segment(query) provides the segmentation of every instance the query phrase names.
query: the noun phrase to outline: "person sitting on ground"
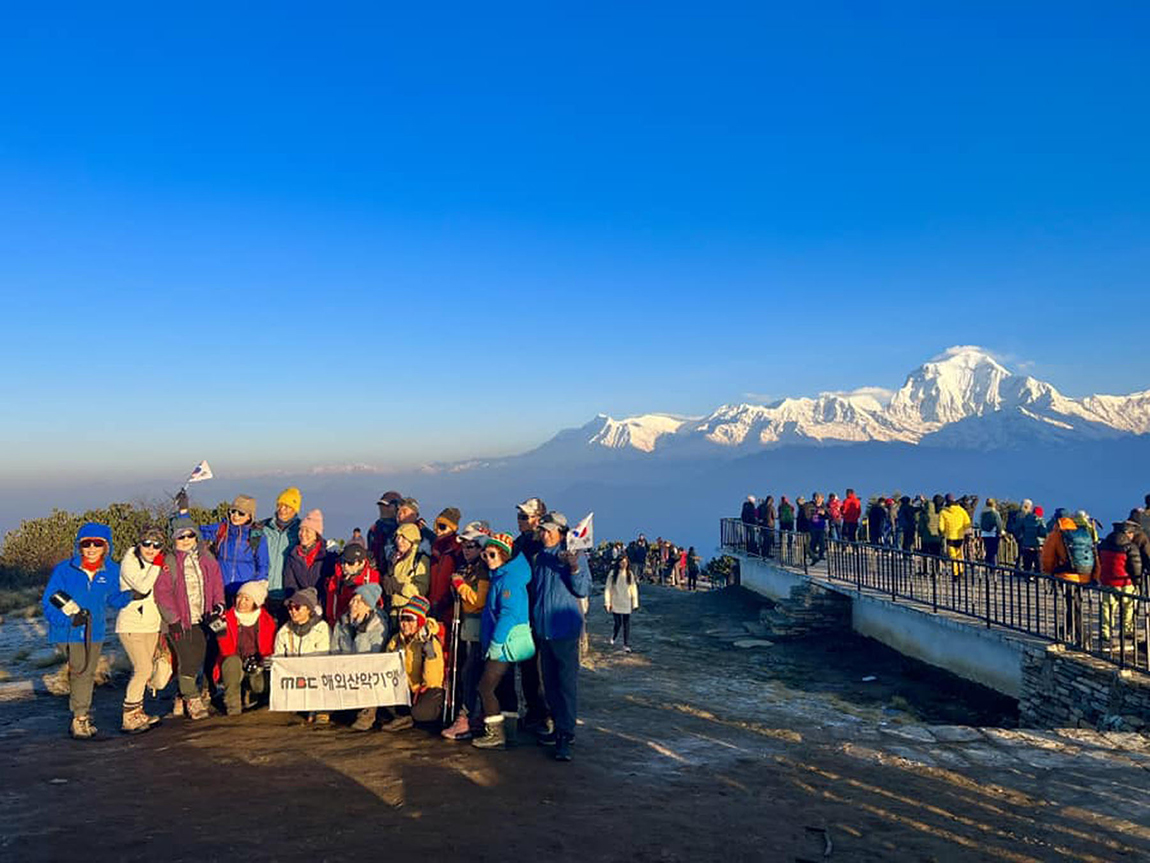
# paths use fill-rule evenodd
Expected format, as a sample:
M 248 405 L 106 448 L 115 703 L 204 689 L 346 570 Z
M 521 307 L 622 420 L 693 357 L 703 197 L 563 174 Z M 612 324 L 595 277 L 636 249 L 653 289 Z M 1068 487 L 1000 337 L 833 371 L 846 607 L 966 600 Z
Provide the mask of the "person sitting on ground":
M 331 634 L 329 626 L 323 619 L 317 592 L 314 587 L 307 587 L 293 593 L 286 602 L 289 620 L 277 631 L 273 653 L 278 656 L 298 656 L 329 653 L 331 644 Z M 315 723 L 326 725 L 331 720 L 328 712 L 304 713 L 304 720 L 309 724 Z
M 382 587 L 376 583 L 367 583 L 356 588 L 349 602 L 347 610 L 335 624 L 332 637 L 332 653 L 355 654 L 381 652 L 388 638 L 387 619 L 379 607 L 382 596 Z M 352 730 L 366 732 L 372 728 L 377 714 L 377 707 L 367 707 L 360 710 L 351 726 Z
M 265 667 L 265 660 L 275 652 L 276 622 L 265 606 L 269 591 L 267 581 L 251 581 L 243 584 L 238 591 L 234 607 L 225 613 L 226 632 L 217 639 L 219 653 L 214 670 L 214 681 L 222 686 L 225 711 L 228 716 L 241 714 L 245 707 L 253 707 L 268 691 L 268 672 Z
M 630 615 L 639 608 L 639 594 L 637 582 L 624 557 L 608 574 L 604 590 L 604 601 L 606 612 L 613 615 L 614 627 L 610 643 L 614 647 L 622 629 L 624 652 L 630 653 Z
M 460 534 L 463 565 L 453 573 L 452 585 L 461 613 L 456 664 L 458 678 L 457 695 L 453 702 L 458 709 L 455 722 L 441 732 L 445 738 L 459 741 L 472 739 L 482 728 L 477 686 L 483 667 L 483 656 L 480 648 L 482 617 L 490 584 L 490 572 L 481 557 L 482 548 L 480 541 L 492 532 L 486 522 L 476 521 L 468 524 Z
M 179 694 L 174 705 L 173 716 L 185 715 L 194 722 L 207 718 L 209 711 L 201 685 L 208 644 L 205 626 L 209 619 L 221 618 L 225 609 L 225 590 L 220 567 L 206 542 L 201 541 L 195 525 L 189 517 L 183 516 L 173 522 L 174 553 L 165 556 L 162 573 L 155 583 L 154 592 L 158 608 L 168 628 L 168 640 L 176 660 Z
M 345 614 L 353 596 L 358 588 L 366 584 L 379 584 L 381 580 L 378 572 L 371 566 L 366 549 L 361 545 L 349 542 L 344 548 L 325 588 L 325 618 L 332 626 Z M 379 604 L 380 608 L 386 608 L 381 598 Z
M 252 580 L 267 580 L 270 563 L 268 545 L 261 528 L 255 524 L 256 510 L 256 499 L 246 495 L 238 495 L 233 501 L 227 517 L 217 525 L 202 527 L 203 538 L 211 543 L 210 551 L 218 562 L 224 584 L 226 601 L 230 604 L 242 583 Z
M 120 590 L 120 568 L 113 558 L 112 533 L 108 526 L 89 521 L 76 534 L 73 556 L 58 563 L 53 569 L 44 592 L 42 606 L 49 638 L 67 657 L 69 688 L 69 705 L 72 715 L 70 734 L 75 739 L 86 741 L 98 732 L 90 717 L 95 673 L 106 632 L 106 607 L 121 609 L 138 596 L 130 589 Z
M 387 647 L 388 652 L 402 652 L 412 699 L 411 711 L 397 712 L 381 726 L 382 730 L 394 732 L 410 728 L 415 723 L 434 723 L 439 721 L 443 712 L 445 694 L 444 685 L 444 653 L 440 638 L 441 627 L 434 619 L 427 616 L 431 604 L 425 596 L 416 595 L 408 598 L 399 613 L 399 631 L 392 636 Z
M 380 580 L 390 597 L 390 611 L 393 627 L 397 623 L 399 614 L 410 598 L 417 595 L 426 596 L 430 582 L 430 559 L 419 548 L 421 537 L 419 528 L 414 523 L 404 523 L 399 526 L 393 538 L 395 549 L 389 562 L 389 572 Z
M 288 600 L 297 591 L 306 588 L 314 588 L 317 593 L 325 587 L 335 561 L 329 556 L 323 534 L 323 513 L 318 509 L 312 509 L 299 524 L 298 533 L 299 539 L 297 545 L 289 552 L 284 571 L 283 588 Z
M 124 556 L 120 565 L 120 589 L 131 590 L 136 598 L 119 612 L 116 619 L 116 631 L 132 665 L 132 670 L 122 707 L 122 730 L 126 733 L 142 733 L 160 722 L 160 717 L 145 713 L 144 698 L 147 684 L 153 673 L 155 654 L 162 622 L 153 593 L 155 583 L 161 573 L 164 557 L 165 533 L 160 527 L 149 526 L 142 531 L 136 543 Z

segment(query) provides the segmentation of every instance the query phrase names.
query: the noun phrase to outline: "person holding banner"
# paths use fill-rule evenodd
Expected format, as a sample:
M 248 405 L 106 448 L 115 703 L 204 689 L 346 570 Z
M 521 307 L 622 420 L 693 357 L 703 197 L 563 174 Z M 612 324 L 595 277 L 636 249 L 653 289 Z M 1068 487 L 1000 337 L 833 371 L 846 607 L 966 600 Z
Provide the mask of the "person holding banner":
M 525 554 L 513 555 L 514 539 L 507 533 L 481 537 L 483 559 L 490 572 L 490 582 L 481 623 L 481 647 L 486 663 L 477 687 L 481 698 L 484 712 L 484 735 L 472 740 L 472 746 L 483 749 L 505 749 L 508 739 L 514 739 L 517 712 L 502 713 L 496 691 L 508 670 L 515 663 L 534 658 L 535 646 L 531 630 L 527 587 L 531 579 L 531 570 Z
M 417 595 L 408 598 L 399 615 L 399 631 L 389 640 L 387 652 L 402 652 L 412 699 L 410 713 L 395 715 L 381 726 L 383 731 L 395 732 L 412 727 L 415 722 L 429 723 L 438 721 L 442 715 L 445 695 L 444 684 L 444 653 L 440 638 L 441 626 L 427 615 L 431 604 L 425 596 Z
M 267 692 L 268 675 L 263 662 L 274 653 L 276 622 L 270 613 L 263 607 L 268 595 L 268 581 L 245 582 L 238 591 L 234 607 L 225 613 L 226 632 L 218 638 L 218 655 L 213 676 L 217 685 L 223 684 L 225 712 L 229 716 L 241 714 L 247 700 L 250 708 Z M 244 700 L 245 690 L 249 698 Z
M 356 588 L 349 601 L 347 610 L 334 626 L 332 637 L 332 652 L 346 654 L 374 653 L 382 650 L 388 635 L 386 618 L 379 607 L 383 591 L 378 583 L 365 583 Z M 366 707 L 359 710 L 355 720 L 350 727 L 353 731 L 367 732 L 373 727 L 377 713 L 377 707 Z
M 317 592 L 314 587 L 307 587 L 293 593 L 286 602 L 289 618 L 288 622 L 281 626 L 275 637 L 274 654 L 281 656 L 300 656 L 330 652 L 331 634 L 329 626 L 323 619 Z M 327 712 L 307 713 L 304 720 L 309 724 L 317 723 L 326 725 L 331 719 Z

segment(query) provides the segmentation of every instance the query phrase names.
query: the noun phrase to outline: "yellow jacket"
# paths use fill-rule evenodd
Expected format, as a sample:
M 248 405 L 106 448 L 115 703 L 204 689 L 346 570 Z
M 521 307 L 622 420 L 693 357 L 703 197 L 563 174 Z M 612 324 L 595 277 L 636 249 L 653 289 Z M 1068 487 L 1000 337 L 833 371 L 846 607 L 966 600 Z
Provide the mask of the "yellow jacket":
M 390 639 L 387 648 L 388 652 L 403 651 L 405 668 L 411 690 L 417 695 L 427 689 L 442 688 L 444 684 L 444 660 L 443 649 L 437 637 L 441 627 L 435 619 L 429 618 L 410 640 L 405 640 L 400 632 Z
M 961 505 L 955 503 L 943 508 L 939 516 L 939 530 L 945 540 L 954 541 L 963 539 L 971 527 L 971 520 L 968 513 Z

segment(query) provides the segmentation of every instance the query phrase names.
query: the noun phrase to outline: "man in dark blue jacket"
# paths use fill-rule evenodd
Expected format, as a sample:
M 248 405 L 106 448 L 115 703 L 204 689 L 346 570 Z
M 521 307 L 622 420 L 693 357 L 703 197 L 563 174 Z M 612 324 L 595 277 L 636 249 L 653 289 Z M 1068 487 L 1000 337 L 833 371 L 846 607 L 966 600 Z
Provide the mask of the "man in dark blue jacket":
M 577 715 L 577 685 L 579 666 L 579 642 L 584 623 L 584 606 L 581 601 L 590 595 L 591 583 L 589 571 L 582 565 L 579 552 L 566 552 L 565 539 L 568 528 L 567 520 L 561 513 L 553 512 L 544 516 L 539 526 L 539 536 L 544 546 L 537 554 L 532 568 L 531 615 L 547 699 L 554 719 L 555 759 L 570 762 Z M 546 736 L 539 739 L 547 744 L 553 741 Z

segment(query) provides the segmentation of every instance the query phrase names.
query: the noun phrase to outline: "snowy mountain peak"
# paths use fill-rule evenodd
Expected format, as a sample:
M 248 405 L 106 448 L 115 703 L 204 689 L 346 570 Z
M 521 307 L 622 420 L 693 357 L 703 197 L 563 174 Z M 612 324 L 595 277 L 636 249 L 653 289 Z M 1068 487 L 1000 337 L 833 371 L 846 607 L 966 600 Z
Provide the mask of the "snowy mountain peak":
M 910 374 L 903 386 L 892 398 L 889 410 L 893 418 L 906 424 L 936 427 L 1003 408 L 1002 386 L 1013 375 L 987 351 L 973 346 L 952 347 Z

